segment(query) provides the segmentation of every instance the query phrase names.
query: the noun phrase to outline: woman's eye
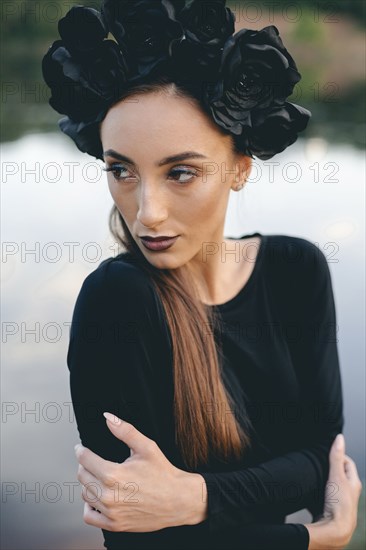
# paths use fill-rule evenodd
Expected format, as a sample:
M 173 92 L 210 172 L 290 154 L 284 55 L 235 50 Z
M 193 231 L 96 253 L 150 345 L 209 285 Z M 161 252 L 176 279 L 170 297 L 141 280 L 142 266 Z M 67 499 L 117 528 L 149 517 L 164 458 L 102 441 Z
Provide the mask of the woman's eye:
M 195 177 L 198 175 L 195 171 L 183 169 L 174 169 L 169 173 L 179 177 L 180 175 L 189 176 L 182 180 L 175 180 L 181 183 L 186 183 L 190 181 Z M 173 179 L 175 179 L 174 176 Z
M 172 176 L 172 179 L 182 184 L 190 182 L 193 178 L 197 176 L 197 173 L 194 171 L 181 168 L 176 168 L 170 171 L 170 175 Z M 112 172 L 113 176 L 116 181 L 120 181 L 127 180 L 128 178 L 134 176 L 128 176 L 129 171 L 125 166 L 121 165 L 113 165 L 102 169 L 107 172 Z M 183 175 L 183 179 L 176 179 L 181 177 Z
M 102 169 L 107 172 L 112 172 L 114 179 L 118 181 L 121 180 L 127 179 L 127 177 L 125 176 L 121 177 L 121 172 L 124 173 L 128 172 L 127 168 L 122 165 L 112 165 L 112 166 L 105 168 Z M 116 174 L 119 173 L 119 175 Z

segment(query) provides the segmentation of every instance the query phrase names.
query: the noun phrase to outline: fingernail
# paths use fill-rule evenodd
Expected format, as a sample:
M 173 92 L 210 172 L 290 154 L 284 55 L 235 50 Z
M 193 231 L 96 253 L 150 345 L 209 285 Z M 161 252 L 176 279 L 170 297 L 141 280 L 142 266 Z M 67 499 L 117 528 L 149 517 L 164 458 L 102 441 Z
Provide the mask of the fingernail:
M 105 418 L 111 422 L 116 425 L 120 425 L 122 421 L 122 420 L 115 415 L 112 414 L 108 412 L 104 412 L 103 414 Z
M 342 435 L 341 433 L 337 435 L 335 445 L 337 450 L 341 450 L 343 448 L 344 438 L 343 433 Z

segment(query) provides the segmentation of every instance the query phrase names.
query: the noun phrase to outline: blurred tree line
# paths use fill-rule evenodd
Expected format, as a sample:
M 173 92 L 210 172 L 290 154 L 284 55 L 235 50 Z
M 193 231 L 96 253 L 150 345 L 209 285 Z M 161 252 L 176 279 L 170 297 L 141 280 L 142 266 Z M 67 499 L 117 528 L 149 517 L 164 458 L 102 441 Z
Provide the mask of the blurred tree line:
M 365 26 L 365 3 L 360 0 L 302 0 L 291 0 L 291 2 L 287 0 L 269 0 L 266 3 L 264 0 L 257 3 L 269 6 L 272 4 L 275 10 L 285 6 L 291 6 L 291 4 L 296 4 L 302 7 L 312 9 L 313 13 L 318 13 L 317 12 L 336 16 L 338 14 L 340 15 L 345 14 L 354 17 L 356 22 Z
M 286 46 L 295 58 L 302 76 L 301 86 L 291 101 L 298 102 L 311 110 L 313 114 L 311 123 L 306 131 L 306 135 L 320 135 L 332 141 L 346 141 L 360 147 L 364 146 L 365 124 L 363 57 L 365 33 L 365 2 L 357 0 L 291 0 L 263 0 L 258 1 L 228 0 L 227 4 L 242 21 L 241 27 L 260 28 L 272 23 L 268 18 L 273 13 L 275 25 L 278 17 L 282 26 L 279 30 Z M 1 141 L 13 140 L 26 133 L 45 131 L 58 131 L 57 121 L 62 115 L 55 112 L 48 104 L 50 92 L 43 80 L 41 72 L 41 61 L 49 46 L 58 38 L 57 22 L 74 5 L 86 5 L 100 10 L 101 1 L 81 0 L 75 2 L 63 0 L 1 0 L 1 59 L 2 87 L 0 131 Z M 264 15 L 263 20 L 257 23 L 253 17 L 256 9 Z M 299 15 L 296 21 L 296 6 Z

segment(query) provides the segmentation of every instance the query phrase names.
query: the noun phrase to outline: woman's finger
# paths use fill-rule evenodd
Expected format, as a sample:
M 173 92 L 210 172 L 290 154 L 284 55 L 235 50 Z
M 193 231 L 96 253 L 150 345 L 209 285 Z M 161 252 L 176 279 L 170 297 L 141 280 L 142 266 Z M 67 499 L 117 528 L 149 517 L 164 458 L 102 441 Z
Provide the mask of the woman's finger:
M 96 496 L 96 497 L 101 496 L 103 488 L 101 482 L 92 474 L 81 465 L 79 463 L 77 478 L 81 485 L 88 487 L 88 491 Z
M 362 483 L 359 477 L 356 464 L 350 457 L 346 456 L 346 458 L 344 464 L 344 468 L 345 474 L 348 480 L 352 482 L 354 484 L 358 486 L 360 493 L 362 492 Z
M 103 480 L 107 472 L 116 472 L 116 463 L 104 459 L 89 449 L 81 445 L 77 448 L 76 453 L 78 462 L 87 470 L 98 479 Z
M 328 481 L 331 482 L 339 482 L 345 479 L 345 475 L 344 466 L 345 456 L 344 452 L 345 448 L 345 443 L 344 439 L 343 434 L 339 434 L 334 440 L 329 453 L 329 459 L 330 463 Z
M 330 450 L 331 453 L 336 453 L 340 454 L 341 453 L 345 453 L 345 439 L 343 434 L 339 433 L 334 439 Z
M 96 513 L 100 513 L 104 515 L 107 515 L 108 511 L 105 505 L 97 498 L 92 494 L 84 487 L 83 488 L 81 496 L 84 501 L 84 502 L 89 504 L 91 508 L 95 508 L 98 512 Z
M 83 518 L 84 522 L 90 525 L 104 529 L 108 530 L 112 530 L 112 525 L 109 519 L 102 514 L 96 511 L 90 506 L 88 502 L 85 501 Z

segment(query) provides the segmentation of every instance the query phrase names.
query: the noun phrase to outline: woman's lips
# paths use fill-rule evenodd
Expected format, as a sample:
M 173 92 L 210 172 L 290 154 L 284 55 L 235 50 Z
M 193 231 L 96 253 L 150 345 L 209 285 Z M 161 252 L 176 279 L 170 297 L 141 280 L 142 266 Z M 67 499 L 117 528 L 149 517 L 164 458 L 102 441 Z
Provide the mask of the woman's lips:
M 153 251 L 157 251 L 164 250 L 171 247 L 175 242 L 178 239 L 179 235 L 175 237 L 162 240 L 151 240 L 145 239 L 141 237 L 141 240 L 144 246 L 148 249 Z
M 146 239 L 144 240 L 154 241 L 158 241 L 167 240 L 175 237 L 177 236 L 171 236 L 173 237 L 167 236 L 152 237 L 150 236 L 142 236 L 140 237 Z

